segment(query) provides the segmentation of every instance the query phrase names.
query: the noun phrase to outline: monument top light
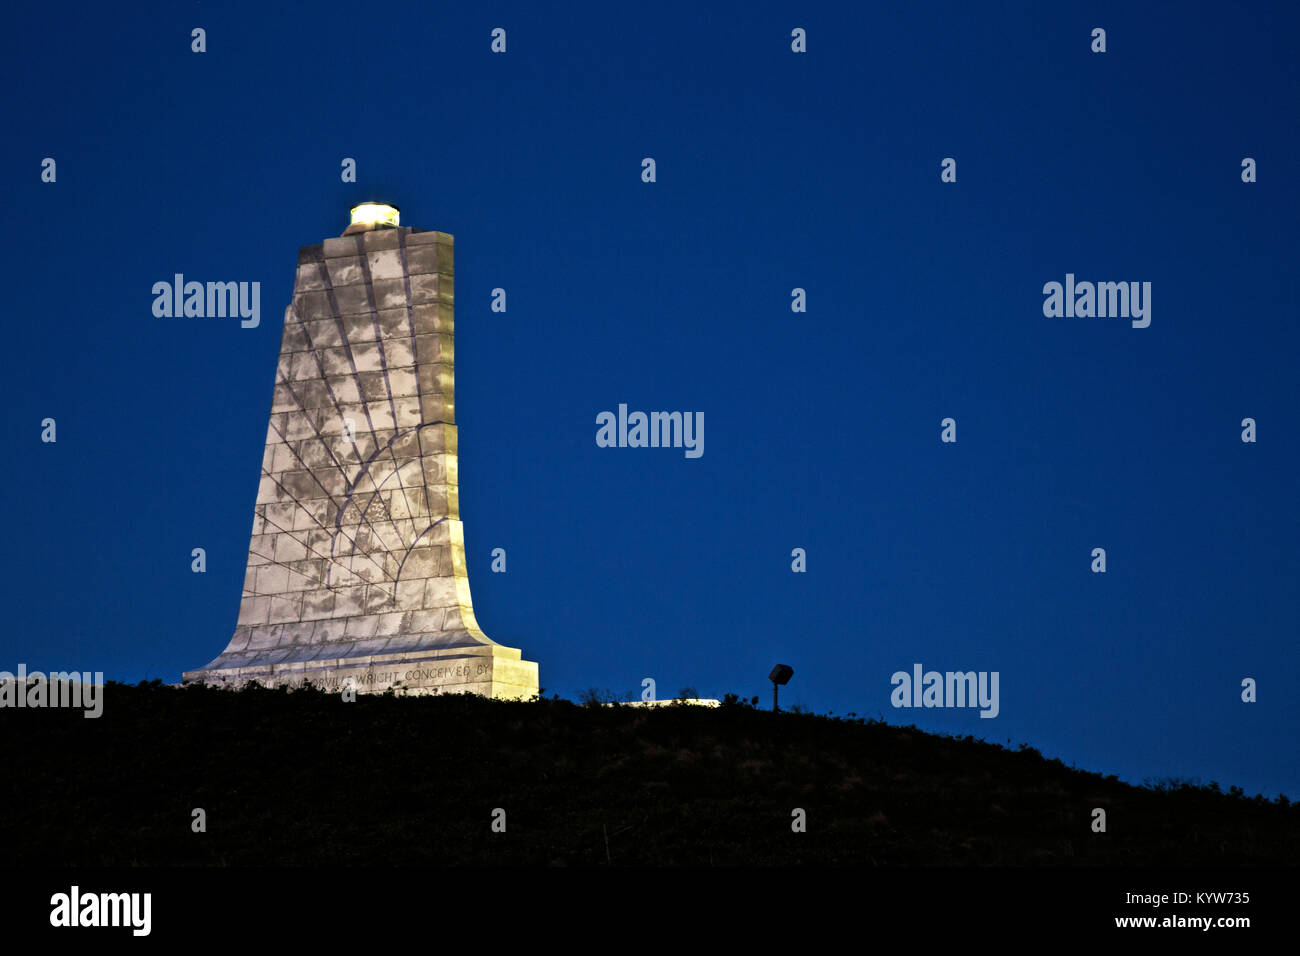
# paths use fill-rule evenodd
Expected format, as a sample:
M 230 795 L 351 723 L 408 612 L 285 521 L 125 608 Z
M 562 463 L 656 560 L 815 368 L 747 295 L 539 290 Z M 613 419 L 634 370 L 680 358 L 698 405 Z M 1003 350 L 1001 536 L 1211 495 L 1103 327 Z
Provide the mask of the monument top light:
M 355 231 L 387 227 L 398 227 L 400 214 L 398 208 L 389 204 L 373 202 L 364 202 L 352 207 L 350 228 L 358 227 Z

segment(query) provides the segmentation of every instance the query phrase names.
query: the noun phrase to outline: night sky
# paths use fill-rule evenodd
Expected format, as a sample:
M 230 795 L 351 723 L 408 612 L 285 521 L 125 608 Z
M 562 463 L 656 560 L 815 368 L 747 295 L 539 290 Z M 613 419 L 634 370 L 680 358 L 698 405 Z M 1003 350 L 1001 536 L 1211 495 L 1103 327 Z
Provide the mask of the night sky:
M 403 224 L 455 235 L 460 500 L 477 616 L 486 634 L 539 662 L 543 692 L 574 698 L 590 686 L 636 696 L 650 676 L 659 694 L 771 696 L 766 674 L 778 661 L 795 667 L 782 703 L 1017 744 L 1128 780 L 1181 777 L 1300 797 L 1296 403 L 1300 8 L 1293 4 L 949 4 L 696 4 L 543 9 L 534 4 L 265 4 L 21 5 L 3 33 L 5 136 L 6 440 L 11 508 L 0 668 L 103 670 L 108 679 L 173 681 L 221 653 L 235 628 L 279 344 L 299 249 L 342 233 L 352 203 L 379 198 L 400 206 Z M 894 709 L 890 675 L 923 668 L 999 672 L 1000 714 L 983 720 L 974 709 Z M 153 316 L 151 287 L 173 277 L 261 283 L 261 322 Z M 597 414 L 628 409 L 703 412 L 705 453 L 596 446 Z M 1075 279 L 1152 283 L 1150 327 L 1119 318 L 1045 317 L 1043 288 Z M 791 572 L 791 549 L 806 548 L 807 573 Z M 494 547 L 508 552 L 507 573 L 489 571 Z M 207 573 L 190 571 L 194 547 L 207 549 Z M 340 181 L 345 157 L 357 160 L 358 183 Z M 507 52 L 490 52 L 494 27 L 507 30 Z M 807 53 L 791 52 L 793 28 L 807 30 Z M 939 441 L 945 417 L 956 419 L 957 443 Z M 1242 158 L 1256 159 L 1258 182 L 1242 182 Z M 1242 679 L 1258 681 L 1258 702 L 1242 702 Z M 57 420 L 57 443 L 40 441 L 44 418 Z M 206 53 L 191 52 L 192 28 L 206 29 Z M 1094 27 L 1106 29 L 1106 53 L 1090 52 Z M 492 289 L 507 290 L 507 312 L 490 310 Z M 940 182 L 945 157 L 956 159 L 957 182 Z M 1245 417 L 1257 421 L 1257 443 L 1240 440 Z M 807 312 L 791 311 L 793 288 L 806 289 Z M 56 182 L 41 182 L 43 158 L 56 159 Z M 1106 574 L 1090 571 L 1096 547 L 1106 549 Z M 657 182 L 642 182 L 643 158 L 655 158 Z

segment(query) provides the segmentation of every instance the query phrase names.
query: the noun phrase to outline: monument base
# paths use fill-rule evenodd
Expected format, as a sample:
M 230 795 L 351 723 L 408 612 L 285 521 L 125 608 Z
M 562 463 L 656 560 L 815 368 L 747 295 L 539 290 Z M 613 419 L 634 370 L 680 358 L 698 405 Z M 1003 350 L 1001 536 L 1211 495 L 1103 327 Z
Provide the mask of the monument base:
M 305 682 L 330 692 L 341 692 L 350 678 L 357 693 L 376 694 L 390 690 L 405 695 L 472 693 L 496 699 L 527 699 L 539 695 L 538 663 L 524 660 L 520 650 L 494 644 L 443 648 L 336 658 L 277 662 L 250 662 L 247 666 L 209 667 L 183 673 L 183 683 L 203 682 L 213 686 L 240 687 L 253 680 L 265 686 L 300 686 Z

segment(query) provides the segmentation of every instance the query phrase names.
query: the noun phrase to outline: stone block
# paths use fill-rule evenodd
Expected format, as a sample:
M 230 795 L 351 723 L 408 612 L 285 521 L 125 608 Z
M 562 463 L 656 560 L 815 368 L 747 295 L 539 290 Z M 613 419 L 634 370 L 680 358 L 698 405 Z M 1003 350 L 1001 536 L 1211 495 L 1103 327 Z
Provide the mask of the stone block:
M 395 591 L 395 585 L 382 572 L 377 575 L 379 582 L 368 587 L 366 591 L 365 606 L 367 614 L 375 615 L 396 610 L 399 606 Z
M 411 612 L 406 625 L 409 633 L 433 632 L 442 630 L 442 625 L 444 614 L 442 608 L 433 608 Z
M 276 541 L 274 560 L 278 563 L 297 561 L 307 559 L 309 552 L 304 541 L 297 535 L 287 532 L 277 536 Z
M 294 292 L 322 291 L 325 287 L 325 276 L 321 271 L 320 266 L 317 262 L 312 261 L 299 264 L 296 274 L 294 286 Z
M 367 414 L 367 420 L 373 430 L 392 430 L 396 428 L 394 410 L 385 400 L 376 402 L 368 402 L 366 406 Z
M 298 405 L 303 409 L 315 409 L 327 407 L 332 408 L 334 404 L 330 391 L 323 379 L 318 378 L 290 384 Z
M 346 620 L 336 617 L 328 620 L 317 621 L 315 627 L 312 640 L 317 644 L 341 642 L 344 638 L 346 627 Z M 332 653 L 330 649 L 324 647 L 321 652 L 327 657 Z
M 242 598 L 238 621 L 239 625 L 253 626 L 267 623 L 270 611 L 270 599 L 267 595 Z
M 270 595 L 270 609 L 268 617 L 268 623 L 281 623 L 297 621 L 301 620 L 302 593 L 283 595 Z
M 352 316 L 369 312 L 375 308 L 369 288 L 363 284 L 335 287 L 332 294 L 335 314 L 341 317 Z
M 248 650 L 256 650 L 276 647 L 280 642 L 280 637 L 283 625 L 267 625 L 252 628 L 248 645 Z
M 403 236 L 408 230 L 402 226 L 398 228 L 373 230 L 362 233 L 364 249 L 368 254 L 378 250 L 397 249 Z
M 366 402 L 383 401 L 388 401 L 388 378 L 384 371 L 380 370 L 373 371 L 362 371 L 355 377 L 362 397 Z
M 308 344 L 304 330 L 301 323 L 295 321 L 286 323 L 282 329 L 281 342 L 281 355 L 288 355 L 308 348 Z
M 340 587 L 336 592 L 335 617 L 347 617 L 365 613 L 365 586 Z
M 446 452 L 432 452 L 425 455 L 421 460 L 423 480 L 427 490 L 437 488 L 445 481 L 446 461 Z M 430 495 L 426 495 L 426 500 L 430 500 Z
M 395 424 L 398 430 L 407 430 L 415 428 L 423 422 L 423 410 L 420 401 L 414 397 L 395 400 Z
M 245 626 L 237 626 L 235 633 L 230 642 L 229 646 L 229 650 L 236 652 L 245 650 L 250 639 L 252 628 Z
M 405 279 L 381 279 L 374 282 L 372 287 L 374 308 L 378 311 L 389 311 L 400 310 L 405 311 L 410 302 L 407 292 L 407 284 Z
M 352 375 L 354 371 L 350 351 L 347 347 L 334 347 L 318 351 L 324 371 L 324 376 L 327 380 L 335 376 Z
M 330 317 L 317 319 L 305 323 L 311 349 L 318 351 L 329 348 L 339 348 L 343 344 L 338 321 L 330 315 Z
M 348 618 L 344 635 L 349 639 L 365 639 L 374 637 L 379 620 L 377 616 L 369 615 Z
M 425 607 L 432 608 L 439 607 L 444 608 L 458 606 L 456 582 L 451 575 L 438 575 L 437 551 L 433 549 L 428 549 L 431 553 L 430 573 L 426 582 L 426 589 L 424 601 Z
M 389 370 L 404 369 L 414 374 L 413 366 L 415 362 L 412 338 L 406 337 L 398 337 L 385 340 L 384 345 L 386 363 Z
M 401 431 L 396 437 L 390 446 L 390 451 L 395 461 L 401 462 L 409 459 L 418 458 L 422 453 L 418 428 Z
M 437 335 L 418 336 L 416 341 L 418 361 L 416 372 L 420 394 L 424 396 L 438 394 L 450 400 L 454 394 L 454 373 L 451 365 L 439 363 L 437 356 L 441 350 Z
M 259 595 L 279 595 L 289 590 L 287 585 L 289 573 L 287 569 L 275 564 L 268 564 L 257 567 L 257 578 L 254 592 Z
M 414 306 L 418 305 L 439 304 L 439 284 L 446 278 L 436 275 L 418 275 L 410 277 L 409 283 L 410 291 L 410 303 Z
M 411 333 L 411 320 L 407 309 L 402 305 L 398 307 L 382 308 L 377 309 L 376 316 L 380 325 L 381 335 L 386 342 L 391 342 L 395 340 L 408 340 Z
M 379 346 L 374 343 L 361 343 L 351 345 L 351 353 L 356 372 L 380 372 L 384 370 L 384 366 L 381 357 Z
M 410 246 L 406 251 L 408 271 L 412 275 L 421 275 L 452 274 L 451 261 L 451 256 L 443 251 L 447 246 L 431 243 L 429 244 Z
M 304 595 L 304 602 L 302 616 L 303 621 L 314 621 L 325 618 L 331 618 L 334 612 L 335 594 L 328 590 L 314 590 Z
M 412 307 L 412 316 L 417 335 L 437 333 L 443 333 L 450 334 L 454 333 L 454 321 L 452 315 L 452 310 L 438 303 L 434 302 Z
M 266 437 L 266 444 L 272 444 L 284 441 L 283 435 L 287 427 L 287 414 L 271 414 Z
M 293 644 L 307 644 L 311 643 L 314 627 L 314 622 L 300 622 L 281 625 L 280 645 Z
M 277 383 L 286 382 L 293 383 L 320 378 L 320 362 L 314 350 L 307 349 L 300 352 L 290 353 L 291 366 L 286 373 L 278 376 Z
M 407 571 L 403 565 L 402 578 L 398 580 L 395 586 L 398 607 L 405 610 L 423 608 L 423 601 L 425 582 L 414 577 L 407 578 Z
M 404 278 L 401 253 L 396 247 L 391 249 L 377 250 L 367 250 L 367 260 L 371 278 L 375 282 Z
M 328 272 L 329 286 L 337 291 L 339 287 L 362 284 L 364 281 L 362 261 L 360 257 L 354 255 L 346 257 L 335 257 L 327 259 L 325 263 Z
M 286 497 L 275 478 L 269 475 L 264 475 L 260 478 L 256 503 L 261 504 L 281 501 Z
M 353 405 L 359 403 L 361 398 L 355 377 L 350 374 L 345 375 L 331 375 L 324 380 L 332 396 L 332 404 L 337 405 Z
M 355 241 L 352 237 L 340 237 L 325 240 L 321 246 L 323 258 L 329 258 L 354 256 L 358 253 Z
M 288 342 L 291 329 L 296 331 L 298 335 L 302 336 L 302 326 L 324 320 L 333 320 L 336 314 L 332 305 L 330 292 L 324 289 L 317 291 L 307 291 L 295 294 L 293 307 L 300 321 L 285 327 L 284 342 Z M 301 337 L 300 343 L 295 350 L 308 347 L 306 337 Z M 282 350 L 290 351 L 282 343 Z

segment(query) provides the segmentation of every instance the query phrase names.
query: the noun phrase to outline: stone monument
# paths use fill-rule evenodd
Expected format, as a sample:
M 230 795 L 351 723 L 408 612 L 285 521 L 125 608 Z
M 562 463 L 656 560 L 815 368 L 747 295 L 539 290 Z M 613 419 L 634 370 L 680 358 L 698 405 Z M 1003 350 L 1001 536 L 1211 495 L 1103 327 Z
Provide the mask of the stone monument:
M 183 682 L 238 685 L 253 679 L 268 685 L 303 682 L 338 690 L 350 677 L 359 694 L 393 688 L 402 693 L 472 692 L 496 698 L 525 698 L 538 694 L 538 665 L 484 635 L 473 614 L 459 510 L 453 364 L 453 238 L 448 234 L 402 227 L 393 206 L 366 202 L 352 209 L 352 223 L 342 236 L 300 249 L 292 304 L 287 307 L 237 627 L 228 647 L 211 663 L 183 674 Z

